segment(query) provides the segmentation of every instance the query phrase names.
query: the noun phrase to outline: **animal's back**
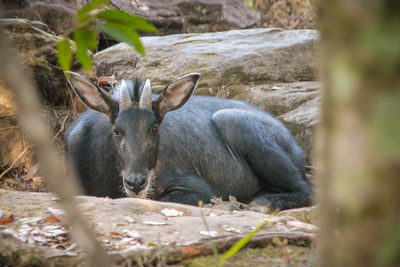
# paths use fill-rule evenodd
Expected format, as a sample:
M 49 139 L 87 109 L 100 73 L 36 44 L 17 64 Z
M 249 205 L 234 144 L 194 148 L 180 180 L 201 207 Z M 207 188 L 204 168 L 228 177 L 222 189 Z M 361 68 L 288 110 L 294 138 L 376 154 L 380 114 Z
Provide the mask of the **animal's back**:
M 168 187 L 168 183 L 176 182 L 172 176 L 179 175 L 190 175 L 194 174 L 204 179 L 213 186 L 214 190 L 225 199 L 230 195 L 236 196 L 239 201 L 248 202 L 262 189 L 259 179 L 247 162 L 247 156 L 252 153 L 254 145 L 262 146 L 264 144 L 255 144 L 253 140 L 246 141 L 247 136 L 251 137 L 260 134 L 265 134 L 271 144 L 276 146 L 297 147 L 288 130 L 277 120 L 267 113 L 244 102 L 213 97 L 193 96 L 183 107 L 168 114 L 161 125 L 161 139 L 158 164 L 156 168 L 163 183 L 162 187 Z M 218 121 L 218 114 L 233 115 L 233 120 L 227 123 Z M 265 129 L 264 133 L 258 133 L 259 129 L 252 127 L 253 123 L 262 125 Z M 238 138 L 227 138 L 223 131 L 229 131 Z M 249 115 L 249 122 L 238 121 L 246 117 L 242 115 Z M 237 122 L 246 124 L 246 128 L 234 125 Z M 240 117 L 235 117 L 237 113 Z

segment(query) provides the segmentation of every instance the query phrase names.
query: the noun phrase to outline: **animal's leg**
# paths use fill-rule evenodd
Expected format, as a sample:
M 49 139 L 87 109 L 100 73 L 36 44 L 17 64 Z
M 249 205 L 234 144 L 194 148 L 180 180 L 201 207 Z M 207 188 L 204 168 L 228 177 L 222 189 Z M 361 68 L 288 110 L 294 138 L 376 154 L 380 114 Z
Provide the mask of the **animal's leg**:
M 214 122 L 226 144 L 237 156 L 244 158 L 252 170 L 257 176 L 265 194 L 256 198 L 251 202 L 250 206 L 261 205 L 273 210 L 277 209 L 281 210 L 285 209 L 303 207 L 311 204 L 311 190 L 310 186 L 304 179 L 305 175 L 303 162 L 301 156 L 301 152 L 290 133 L 280 122 L 265 113 L 234 109 L 227 109 L 216 112 L 213 117 Z
M 200 200 L 204 203 L 210 203 L 211 198 L 219 196 L 219 193 L 208 183 L 202 178 L 196 175 L 189 175 L 183 177 L 175 178 L 171 180 L 162 178 L 158 180 L 168 181 L 165 185 L 162 185 L 163 191 L 160 196 L 157 197 L 158 200 L 168 202 L 172 202 L 198 206 Z

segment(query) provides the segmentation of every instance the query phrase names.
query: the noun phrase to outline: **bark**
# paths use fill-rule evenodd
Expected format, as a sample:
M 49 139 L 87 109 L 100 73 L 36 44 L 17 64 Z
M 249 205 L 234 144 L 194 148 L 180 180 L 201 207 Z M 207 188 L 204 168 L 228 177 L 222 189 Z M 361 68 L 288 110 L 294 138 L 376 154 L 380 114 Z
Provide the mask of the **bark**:
M 318 133 L 316 156 L 317 164 L 320 168 L 318 175 L 321 222 L 321 234 L 319 242 L 319 266 L 400 266 L 400 195 L 397 191 L 400 187 L 400 122 L 400 4 L 399 0 L 385 1 L 376 0 L 368 1 L 329 0 L 321 2 L 320 16 L 321 44 L 321 74 L 323 82 L 323 108 L 322 123 Z

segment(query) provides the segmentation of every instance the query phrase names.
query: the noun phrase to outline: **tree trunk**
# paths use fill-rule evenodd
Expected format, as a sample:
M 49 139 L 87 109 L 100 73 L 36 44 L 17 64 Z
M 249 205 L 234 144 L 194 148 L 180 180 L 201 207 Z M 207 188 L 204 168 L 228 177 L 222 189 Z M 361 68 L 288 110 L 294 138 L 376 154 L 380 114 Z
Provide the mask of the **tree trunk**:
M 321 234 L 319 242 L 319 266 L 400 266 L 400 107 L 400 0 L 373 0 L 369 1 L 353 0 L 327 0 L 321 2 L 320 12 L 321 48 L 321 77 L 324 83 L 323 96 L 323 118 L 318 133 L 316 155 L 317 164 L 320 168 L 318 175 L 319 187 L 318 193 L 321 209 Z

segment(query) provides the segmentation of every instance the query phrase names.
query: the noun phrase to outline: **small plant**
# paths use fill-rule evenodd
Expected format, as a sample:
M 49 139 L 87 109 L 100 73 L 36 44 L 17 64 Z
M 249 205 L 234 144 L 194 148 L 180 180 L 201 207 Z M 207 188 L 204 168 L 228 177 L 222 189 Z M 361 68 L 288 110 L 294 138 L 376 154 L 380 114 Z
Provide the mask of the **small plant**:
M 220 256 L 219 254 L 216 246 L 211 235 L 209 235 L 209 238 L 211 246 L 214 256 L 216 260 L 216 262 L 219 262 L 220 258 Z M 200 211 L 200 214 L 202 218 L 204 226 L 205 226 L 207 232 L 210 232 L 207 222 L 204 215 L 202 211 Z
M 252 231 L 233 245 L 225 254 L 221 257 L 218 256 L 218 266 L 222 266 L 227 259 L 233 256 L 250 241 L 250 240 L 270 219 L 276 215 L 278 211 L 276 211 L 271 214 L 269 218 L 265 220 L 260 224 Z
M 214 256 L 219 267 L 221 267 L 227 259 L 237 254 L 240 249 L 244 247 L 259 230 L 273 217 L 278 213 L 278 210 L 276 210 L 265 220 L 261 223 L 252 231 L 233 245 L 226 253 L 221 256 L 219 254 L 216 246 L 211 236 L 209 236 L 211 246 Z M 203 213 L 204 212 L 200 211 L 200 214 L 207 232 L 210 232 L 209 228 Z
M 70 40 L 66 37 L 73 32 L 73 37 L 76 47 L 76 57 L 86 71 L 89 71 L 93 63 L 91 58 L 87 50 L 94 51 L 97 47 L 99 29 L 119 41 L 127 43 L 134 47 L 140 54 L 145 55 L 145 50 L 140 40 L 138 31 L 153 32 L 157 32 L 157 29 L 150 23 L 144 19 L 138 16 L 133 16 L 120 10 L 114 10 L 109 8 L 109 0 L 93 0 L 78 11 L 76 17 L 76 26 L 70 31 L 65 34 L 63 39 L 59 41 L 57 46 L 59 62 L 64 71 L 70 70 L 73 56 Z

